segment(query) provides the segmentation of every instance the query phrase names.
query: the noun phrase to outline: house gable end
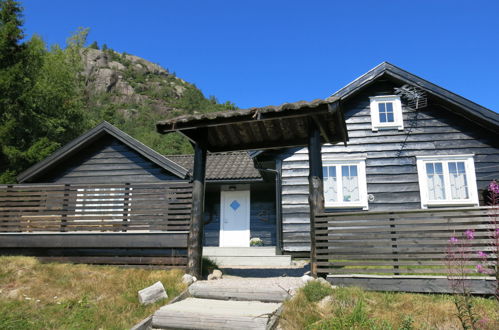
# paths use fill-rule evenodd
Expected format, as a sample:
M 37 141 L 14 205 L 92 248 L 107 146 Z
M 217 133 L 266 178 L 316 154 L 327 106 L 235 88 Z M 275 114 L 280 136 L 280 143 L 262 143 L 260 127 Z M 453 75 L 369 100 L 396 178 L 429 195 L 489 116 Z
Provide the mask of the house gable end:
M 126 134 L 107 122 L 104 122 L 90 130 L 61 148 L 48 157 L 21 173 L 18 177 L 18 182 L 33 182 L 38 180 L 43 177 L 50 177 L 52 172 L 59 170 L 61 166 L 75 163 L 74 158 L 79 159 L 80 162 L 84 162 L 85 154 L 89 150 L 96 152 L 101 146 L 97 145 L 106 141 L 114 140 L 116 145 L 121 144 L 124 148 L 128 148 L 131 154 L 135 154 L 148 162 L 153 164 L 164 172 L 177 179 L 185 179 L 188 175 L 188 171 L 184 168 L 168 159 Z

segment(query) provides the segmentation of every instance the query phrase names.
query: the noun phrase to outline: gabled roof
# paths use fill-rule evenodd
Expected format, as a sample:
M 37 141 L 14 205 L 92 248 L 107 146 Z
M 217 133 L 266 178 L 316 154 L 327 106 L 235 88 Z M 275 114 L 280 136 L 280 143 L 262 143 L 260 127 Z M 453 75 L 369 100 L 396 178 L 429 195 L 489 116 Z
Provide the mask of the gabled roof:
M 211 153 L 207 154 L 206 171 L 206 179 L 209 181 L 227 181 L 250 180 L 262 180 L 262 177 L 259 172 L 255 167 L 253 161 L 247 152 L 225 152 L 221 153 Z M 193 165 L 193 155 L 166 155 L 165 157 L 186 168 L 192 171 Z
M 434 96 L 444 100 L 454 105 L 453 111 L 460 115 L 496 132 L 499 128 L 499 114 L 491 110 L 477 104 L 463 97 L 449 91 L 387 62 L 383 62 L 330 96 L 344 100 L 348 98 L 365 87 L 369 85 L 381 77 L 388 76 L 399 81 L 413 85 L 422 89 Z
M 188 177 L 188 170 L 163 156 L 135 139 L 109 123 L 105 121 L 68 143 L 43 160 L 37 163 L 17 176 L 18 181 L 22 183 L 50 169 L 62 161 L 67 159 L 85 147 L 89 145 L 106 134 L 115 138 L 150 161 L 182 179 Z

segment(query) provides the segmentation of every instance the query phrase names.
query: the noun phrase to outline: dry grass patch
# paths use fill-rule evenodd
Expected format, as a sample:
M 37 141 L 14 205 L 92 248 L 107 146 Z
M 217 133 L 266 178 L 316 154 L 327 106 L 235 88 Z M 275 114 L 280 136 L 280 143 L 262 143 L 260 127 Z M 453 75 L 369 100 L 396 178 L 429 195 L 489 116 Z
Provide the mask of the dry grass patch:
M 307 293 L 307 288 L 299 291 L 296 296 L 285 304 L 285 308 L 281 317 L 280 324 L 283 329 L 405 329 L 462 329 L 456 314 L 456 309 L 452 301 L 451 295 L 374 292 L 365 291 L 359 288 L 337 288 L 331 294 L 330 303 L 326 304 L 310 301 L 310 297 L 318 296 Z M 493 298 L 474 297 L 473 301 L 477 314 L 481 320 L 480 329 L 499 329 L 499 303 Z
M 122 329 L 130 327 L 147 316 L 168 301 L 166 300 L 147 306 L 141 306 L 138 302 L 137 291 L 151 285 L 157 281 L 162 281 L 170 300 L 186 288 L 181 282 L 182 270 L 155 270 L 124 268 L 109 266 L 75 265 L 71 264 L 43 264 L 31 257 L 0 257 L 0 329 Z

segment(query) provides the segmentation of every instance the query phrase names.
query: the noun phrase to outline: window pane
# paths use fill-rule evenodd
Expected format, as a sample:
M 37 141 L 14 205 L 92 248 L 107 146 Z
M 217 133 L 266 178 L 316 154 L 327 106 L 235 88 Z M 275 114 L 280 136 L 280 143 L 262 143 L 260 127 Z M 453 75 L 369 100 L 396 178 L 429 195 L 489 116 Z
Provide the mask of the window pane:
M 326 170 L 327 174 L 327 177 L 325 174 L 324 179 L 324 194 L 325 202 L 337 202 L 338 200 L 337 193 L 338 195 L 337 185 L 336 170 L 336 166 L 327 166 L 329 167 L 324 167 L 322 168 Z
M 355 202 L 359 201 L 359 192 L 358 183 L 357 166 L 355 165 L 346 165 L 342 167 L 342 184 L 343 202 Z
M 385 107 L 385 103 L 379 103 L 378 105 L 379 113 L 384 113 L 386 109 Z
M 393 113 L 393 104 L 391 102 L 387 102 L 386 105 L 386 111 L 390 113 Z
M 443 172 L 442 163 L 427 163 L 426 166 L 427 174 L 428 196 L 429 200 L 446 200 L 445 193 L 444 179 Z
M 451 191 L 451 195 L 452 199 L 456 200 L 463 199 L 469 199 L 467 180 L 466 175 L 465 166 L 464 162 L 448 162 L 450 182 Z
M 386 114 L 382 113 L 379 114 L 380 118 L 380 122 L 382 123 L 387 122 L 387 118 Z
M 394 117 L 393 113 L 388 113 L 387 116 L 387 122 L 394 122 Z
M 323 167 L 323 177 L 325 181 L 328 177 L 328 167 Z

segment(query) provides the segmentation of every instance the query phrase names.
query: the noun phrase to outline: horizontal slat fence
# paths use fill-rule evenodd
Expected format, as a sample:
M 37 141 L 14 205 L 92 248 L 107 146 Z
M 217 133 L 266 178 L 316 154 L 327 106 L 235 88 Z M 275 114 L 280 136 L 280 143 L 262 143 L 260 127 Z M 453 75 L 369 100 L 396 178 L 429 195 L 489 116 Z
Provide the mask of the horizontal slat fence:
M 187 234 L 190 220 L 192 197 L 192 185 L 186 182 L 170 182 L 159 183 L 107 184 L 34 184 L 0 185 L 0 253 L 7 254 L 36 255 L 45 260 L 91 263 L 122 264 L 147 264 L 177 267 L 186 265 Z
M 332 213 L 317 215 L 315 221 L 318 272 L 332 275 L 349 274 L 408 275 L 446 275 L 450 269 L 461 267 L 465 272 L 477 274 L 475 266 L 481 260 L 478 251 L 488 253 L 487 265 L 493 268 L 495 257 L 492 236 L 495 229 L 491 214 L 498 211 L 488 207 L 479 208 L 465 208 L 380 212 Z M 456 256 L 453 262 L 448 261 L 449 252 L 458 250 L 466 252 Z M 467 239 L 463 233 L 467 230 L 473 230 L 474 239 Z M 459 241 L 450 247 L 450 237 L 456 237 Z
M 189 226 L 192 195 L 192 185 L 184 182 L 170 182 L 153 184 L 105 184 L 71 185 L 50 184 L 38 185 L 0 185 L 0 232 L 37 232 L 124 231 L 186 231 Z

